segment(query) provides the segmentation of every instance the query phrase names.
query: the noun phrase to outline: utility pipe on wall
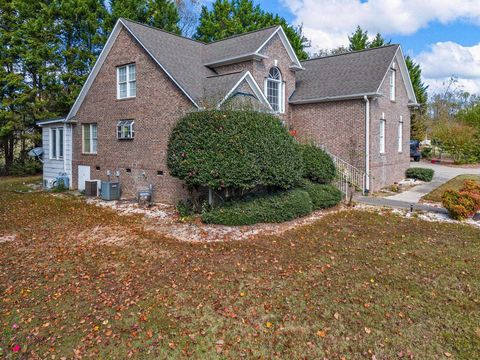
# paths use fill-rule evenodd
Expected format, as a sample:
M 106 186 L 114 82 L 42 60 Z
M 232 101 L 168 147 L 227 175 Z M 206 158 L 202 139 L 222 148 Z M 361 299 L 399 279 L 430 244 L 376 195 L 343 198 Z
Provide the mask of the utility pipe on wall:
M 370 188 L 370 101 L 367 96 L 364 96 L 365 106 L 365 182 L 363 192 L 364 190 L 364 195 L 368 195 Z

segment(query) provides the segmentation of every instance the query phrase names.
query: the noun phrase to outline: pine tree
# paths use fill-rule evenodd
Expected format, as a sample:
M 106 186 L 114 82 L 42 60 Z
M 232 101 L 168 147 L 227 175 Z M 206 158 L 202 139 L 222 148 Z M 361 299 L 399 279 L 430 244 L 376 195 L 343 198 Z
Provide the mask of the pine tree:
M 180 20 L 177 7 L 175 2 L 171 0 L 110 0 L 110 4 L 111 14 L 108 22 L 108 29 L 111 30 L 120 16 L 121 17 L 136 21 L 175 33 L 180 34 L 180 29 L 178 25 Z
M 388 45 L 392 42 L 390 41 L 385 41 L 385 40 L 380 33 L 377 33 L 374 39 L 370 42 L 368 47 L 371 48 L 376 48 Z
M 275 14 L 269 13 L 262 10 L 259 5 L 254 5 L 253 0 L 217 0 L 213 3 L 211 11 L 207 6 L 202 6 L 199 22 L 196 33 L 194 37 L 198 40 L 206 42 L 210 42 L 218 40 L 234 35 L 256 30 L 275 25 L 280 25 L 284 30 L 292 46 L 301 61 L 308 58 L 305 48 L 310 46 L 308 39 L 303 36 L 301 27 L 296 27 L 289 25 L 285 19 Z
M 370 44 L 370 43 L 368 39 L 368 31 L 363 31 L 361 27 L 357 25 L 357 28 L 355 32 L 348 37 L 349 41 L 349 50 L 352 51 L 358 51 L 363 50 L 369 48 Z

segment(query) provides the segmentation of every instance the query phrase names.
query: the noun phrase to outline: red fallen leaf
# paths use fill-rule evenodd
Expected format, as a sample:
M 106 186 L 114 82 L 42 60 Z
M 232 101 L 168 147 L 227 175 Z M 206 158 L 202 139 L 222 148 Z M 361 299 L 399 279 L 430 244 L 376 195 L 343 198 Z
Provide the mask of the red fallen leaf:
M 16 344 L 12 349 L 13 352 L 19 352 L 21 349 L 20 345 Z

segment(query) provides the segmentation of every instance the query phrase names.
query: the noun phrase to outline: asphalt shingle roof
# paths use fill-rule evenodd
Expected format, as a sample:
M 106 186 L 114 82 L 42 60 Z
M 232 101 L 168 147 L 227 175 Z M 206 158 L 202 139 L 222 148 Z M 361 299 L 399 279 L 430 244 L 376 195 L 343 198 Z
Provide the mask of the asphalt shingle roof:
M 362 51 L 331 56 L 309 60 L 301 63 L 305 70 L 296 72 L 296 89 L 290 100 L 291 103 L 313 100 L 326 99 L 338 97 L 346 97 L 354 95 L 369 94 L 376 93 L 381 84 L 390 64 L 394 57 L 400 45 L 390 45 L 384 47 Z
M 208 44 L 193 40 L 133 21 L 122 19 L 124 24 L 175 81 L 197 104 L 206 99 L 226 95 L 244 74 L 238 72 L 220 76 L 211 69 L 204 65 L 251 54 L 258 50 L 279 27 L 276 26 L 235 36 Z M 400 45 L 390 45 L 384 47 L 362 51 L 314 59 L 302 62 L 304 70 L 296 72 L 296 90 L 289 100 L 293 103 L 358 95 L 375 93 L 381 84 L 389 65 Z
M 225 59 L 235 58 L 244 55 L 251 54 L 257 51 L 264 42 L 277 30 L 279 26 L 271 27 L 251 32 L 234 36 L 210 43 L 205 45 L 204 50 L 204 55 L 203 60 L 204 64 L 208 64 L 218 62 Z

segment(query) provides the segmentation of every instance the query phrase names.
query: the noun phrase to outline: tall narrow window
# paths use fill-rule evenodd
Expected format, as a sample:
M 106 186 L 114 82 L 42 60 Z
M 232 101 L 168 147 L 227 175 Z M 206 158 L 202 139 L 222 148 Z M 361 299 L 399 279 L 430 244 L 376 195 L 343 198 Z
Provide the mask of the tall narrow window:
M 91 123 L 93 124 L 83 124 L 82 126 L 83 148 L 83 153 L 88 154 L 96 154 L 97 152 L 97 124 Z
M 284 101 L 282 77 L 280 71 L 276 66 L 270 69 L 268 77 L 266 81 L 266 95 L 267 99 L 271 106 L 274 111 L 282 113 L 284 112 L 284 108 L 283 101 Z
M 401 115 L 399 120 L 398 127 L 398 152 L 402 152 L 403 150 L 403 116 Z
M 58 127 L 60 128 L 54 128 L 50 129 L 50 158 L 60 160 L 58 159 L 63 159 L 64 151 L 63 146 L 64 148 L 64 131 L 63 127 Z
M 396 76 L 395 63 L 393 63 L 392 68 L 390 71 L 390 99 L 391 101 L 395 101 L 396 95 Z
M 137 65 L 133 64 L 122 66 L 117 68 L 117 98 L 120 99 L 132 97 L 136 97 L 136 66 Z
M 385 153 L 385 133 L 386 121 L 385 119 L 381 119 L 380 122 L 379 143 L 380 153 L 383 154 Z

